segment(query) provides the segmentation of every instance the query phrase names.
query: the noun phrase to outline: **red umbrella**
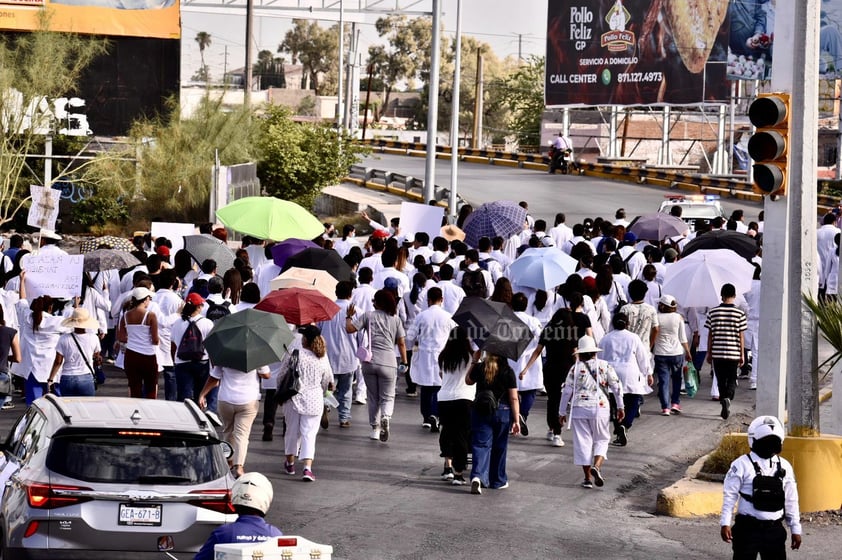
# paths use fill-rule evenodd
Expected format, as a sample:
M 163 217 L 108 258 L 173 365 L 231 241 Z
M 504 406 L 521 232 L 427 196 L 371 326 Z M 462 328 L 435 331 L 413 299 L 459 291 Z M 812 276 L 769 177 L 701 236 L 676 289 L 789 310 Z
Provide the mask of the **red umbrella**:
M 271 292 L 256 305 L 255 309 L 282 315 L 290 324 L 301 325 L 330 320 L 341 309 L 332 301 L 315 289 L 287 288 Z

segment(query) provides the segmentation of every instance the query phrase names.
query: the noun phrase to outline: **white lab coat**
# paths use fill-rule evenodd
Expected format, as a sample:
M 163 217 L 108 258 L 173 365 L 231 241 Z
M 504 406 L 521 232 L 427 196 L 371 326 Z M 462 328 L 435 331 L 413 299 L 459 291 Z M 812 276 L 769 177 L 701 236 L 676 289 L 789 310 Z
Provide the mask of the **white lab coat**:
M 456 325 L 449 313 L 443 309 L 441 305 L 434 305 L 419 313 L 407 331 L 406 341 L 408 350 L 418 345 L 412 354 L 410 374 L 413 382 L 422 386 L 441 386 L 441 379 L 438 358 L 448 340 L 451 331 Z
M 519 379 L 519 374 L 527 364 L 538 344 L 543 327 L 540 321 L 524 312 L 515 312 L 516 316 L 527 325 L 532 335 L 532 339 L 517 360 L 508 360 L 508 364 L 518 376 L 518 391 L 525 391 L 543 388 L 543 367 L 542 360 L 538 359 L 533 364 L 526 372 L 523 379 Z
M 650 393 L 651 389 L 647 382 L 647 376 L 651 374 L 649 352 L 639 337 L 625 329 L 621 330 L 614 330 L 605 335 L 600 344 L 602 351 L 601 358 L 611 364 L 620 380 L 623 388 L 623 393 L 642 395 Z

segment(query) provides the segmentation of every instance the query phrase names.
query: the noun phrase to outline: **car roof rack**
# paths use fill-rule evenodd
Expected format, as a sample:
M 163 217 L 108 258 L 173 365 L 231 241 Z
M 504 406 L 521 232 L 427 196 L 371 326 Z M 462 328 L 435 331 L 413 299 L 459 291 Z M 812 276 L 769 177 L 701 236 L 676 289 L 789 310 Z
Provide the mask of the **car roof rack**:
M 185 399 L 184 403 L 195 418 L 201 429 L 206 430 L 209 428 L 207 418 L 196 402 L 191 399 Z
M 71 416 L 62 405 L 57 396 L 49 392 L 45 397 L 47 401 L 52 403 L 59 413 L 66 424 L 71 424 Z

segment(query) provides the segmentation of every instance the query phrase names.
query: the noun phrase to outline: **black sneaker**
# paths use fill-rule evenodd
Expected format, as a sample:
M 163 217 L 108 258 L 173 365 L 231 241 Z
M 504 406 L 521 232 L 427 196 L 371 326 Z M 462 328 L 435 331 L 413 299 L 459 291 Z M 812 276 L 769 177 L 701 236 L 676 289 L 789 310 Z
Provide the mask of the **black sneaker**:
M 594 478 L 594 482 L 597 487 L 602 487 L 604 484 L 604 479 L 600 471 L 595 465 L 590 468 L 590 475 Z
M 623 447 L 627 445 L 627 443 L 624 443 L 619 440 L 620 439 L 616 439 L 611 442 L 612 447 L 613 446 L 618 447 Z
M 450 484 L 454 486 L 462 486 L 466 484 L 466 480 L 462 474 L 458 474 L 453 476 L 452 480 L 450 480 Z
M 520 433 L 521 435 L 525 437 L 529 435 L 529 431 L 528 426 L 526 422 L 526 419 L 522 416 L 524 415 L 519 415 Z
M 454 479 L 454 475 L 453 470 L 451 467 L 445 467 L 441 476 L 441 480 L 447 481 L 452 480 Z
M 720 413 L 722 419 L 728 419 L 730 415 L 730 398 L 722 398 L 720 402 L 721 402 L 721 415 Z
M 593 487 L 593 483 L 590 479 L 585 479 L 581 484 L 582 487 L 586 489 L 592 489 Z
M 616 441 L 620 443 L 618 445 L 623 446 L 627 445 L 627 430 L 625 426 L 619 424 L 618 428 Z
M 270 424 L 265 424 L 262 437 L 262 441 L 273 441 L 273 430 L 274 426 Z
M 440 431 L 440 424 L 439 420 L 436 416 L 432 416 L 429 418 L 430 424 L 430 433 L 439 433 Z

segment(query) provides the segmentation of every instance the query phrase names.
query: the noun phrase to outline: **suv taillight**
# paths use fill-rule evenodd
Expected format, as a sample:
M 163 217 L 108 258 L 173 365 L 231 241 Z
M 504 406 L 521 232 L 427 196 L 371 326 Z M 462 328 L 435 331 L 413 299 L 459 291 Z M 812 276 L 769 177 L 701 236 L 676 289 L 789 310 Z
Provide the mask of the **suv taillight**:
M 225 514 L 234 514 L 235 511 L 231 502 L 231 491 L 228 489 L 195 490 L 190 492 L 190 494 L 198 494 L 205 495 L 201 498 L 187 501 L 192 505 Z M 207 497 L 211 495 L 214 497 Z
M 82 491 L 91 491 L 91 488 L 63 485 L 54 485 L 43 483 L 34 482 L 26 485 L 27 495 L 30 507 L 42 509 L 51 509 L 69 506 L 78 504 L 92 500 L 92 497 L 86 497 L 69 495 L 65 495 L 64 492 Z

